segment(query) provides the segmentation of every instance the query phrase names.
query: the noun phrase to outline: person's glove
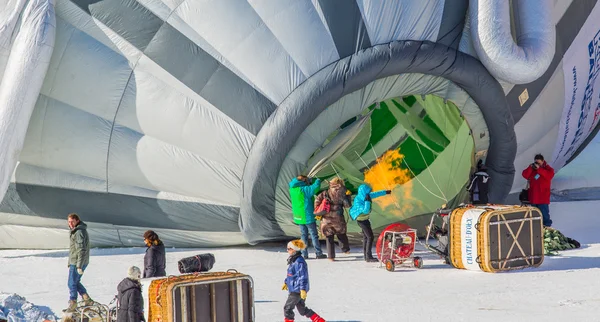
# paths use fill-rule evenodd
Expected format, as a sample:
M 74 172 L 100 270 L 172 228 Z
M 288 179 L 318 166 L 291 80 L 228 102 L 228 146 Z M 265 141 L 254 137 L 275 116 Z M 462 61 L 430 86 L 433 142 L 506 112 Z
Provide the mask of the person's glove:
M 307 296 L 307 292 L 305 290 L 301 290 L 300 292 L 300 296 L 302 300 L 306 300 Z
M 315 219 L 319 221 L 322 220 L 322 216 L 321 215 L 317 215 L 316 217 L 315 215 Z
M 77 272 L 79 275 L 83 275 L 84 271 L 80 268 L 77 268 Z
M 387 195 L 391 194 L 392 191 L 390 190 L 386 190 L 386 193 Z
M 284 283 L 282 287 L 282 290 L 286 291 L 287 289 L 288 291 L 288 287 L 287 284 Z

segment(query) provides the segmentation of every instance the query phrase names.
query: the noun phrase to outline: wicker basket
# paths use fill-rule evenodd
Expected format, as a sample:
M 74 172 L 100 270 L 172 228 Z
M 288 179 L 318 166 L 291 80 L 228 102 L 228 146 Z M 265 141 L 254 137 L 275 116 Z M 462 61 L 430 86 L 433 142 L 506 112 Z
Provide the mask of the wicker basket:
M 212 272 L 210 273 L 195 273 L 176 276 L 170 276 L 160 279 L 152 280 L 148 290 L 149 303 L 148 314 L 148 321 L 158 322 L 169 321 L 212 321 L 216 322 L 229 321 L 234 322 L 253 321 L 252 279 L 247 275 L 236 272 Z M 196 295 L 196 288 L 204 286 L 206 296 Z M 214 284 L 219 285 L 219 289 L 227 288 L 227 296 L 220 292 L 215 291 Z M 235 287 L 235 281 L 246 280 L 245 287 Z M 207 309 L 198 308 L 203 304 L 199 302 L 209 303 Z M 244 303 L 234 303 L 236 298 L 242 298 Z M 223 316 L 224 310 L 228 312 L 229 317 Z M 218 307 L 226 304 L 227 308 Z

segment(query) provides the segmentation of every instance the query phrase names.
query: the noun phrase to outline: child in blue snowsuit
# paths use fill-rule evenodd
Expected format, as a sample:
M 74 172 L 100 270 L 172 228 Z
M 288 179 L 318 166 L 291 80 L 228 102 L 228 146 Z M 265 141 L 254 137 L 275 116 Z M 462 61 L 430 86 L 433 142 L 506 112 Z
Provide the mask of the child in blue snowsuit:
M 361 227 L 363 236 L 363 246 L 364 260 L 368 262 L 377 262 L 377 259 L 374 258 L 372 254 L 372 247 L 374 239 L 373 232 L 369 218 L 370 216 L 372 199 L 374 199 L 391 193 L 391 190 L 382 190 L 375 192 L 371 192 L 372 188 L 368 184 L 363 184 L 358 187 L 358 192 L 349 211 L 352 219 L 357 220 L 358 225 Z
M 288 265 L 287 274 L 282 290 L 289 290 L 288 298 L 284 306 L 284 310 L 285 322 L 294 322 L 294 307 L 298 310 L 299 314 L 308 317 L 314 322 L 324 322 L 326 321 L 308 307 L 306 307 L 305 301 L 310 287 L 307 263 L 300 253 L 307 247 L 302 240 L 292 240 L 287 245 L 287 251 L 290 256 L 287 261 Z

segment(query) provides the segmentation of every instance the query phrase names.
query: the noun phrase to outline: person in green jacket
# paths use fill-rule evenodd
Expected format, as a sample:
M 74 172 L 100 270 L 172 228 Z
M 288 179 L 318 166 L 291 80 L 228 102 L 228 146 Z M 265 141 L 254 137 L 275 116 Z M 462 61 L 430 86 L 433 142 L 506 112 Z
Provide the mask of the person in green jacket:
M 81 283 L 81 278 L 85 270 L 89 263 L 89 255 L 90 251 L 89 242 L 89 237 L 87 231 L 87 225 L 81 221 L 78 215 L 74 213 L 68 214 L 68 223 L 70 230 L 69 262 L 68 265 L 69 269 L 68 284 L 70 296 L 67 312 L 74 312 L 77 307 L 77 294 L 79 293 L 82 297 L 86 306 L 93 305 L 94 301 L 89 296 L 85 288 Z
M 291 180 L 289 184 L 294 223 L 300 225 L 301 238 L 305 245 L 308 245 L 308 234 L 310 234 L 313 245 L 315 249 L 317 259 L 327 258 L 327 256 L 323 254 L 319 241 L 314 212 L 314 196 L 320 187 L 321 180 L 317 178 L 312 183 L 312 179 L 302 175 L 301 175 Z M 308 250 L 306 248 L 302 250 L 302 256 L 307 259 L 308 257 Z

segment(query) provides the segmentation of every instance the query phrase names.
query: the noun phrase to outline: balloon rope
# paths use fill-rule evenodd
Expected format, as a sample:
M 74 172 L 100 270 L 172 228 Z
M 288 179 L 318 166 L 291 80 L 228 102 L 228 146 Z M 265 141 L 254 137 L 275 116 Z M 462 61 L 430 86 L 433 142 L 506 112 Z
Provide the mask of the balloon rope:
M 443 197 L 443 200 L 447 203 L 448 201 L 442 190 L 435 179 L 435 178 L 432 173 L 428 164 L 427 163 L 421 150 L 419 144 L 417 144 L 417 147 L 419 151 L 423 161 L 424 162 L 429 173 L 434 183 L 437 187 L 438 189 L 441 193 Z

